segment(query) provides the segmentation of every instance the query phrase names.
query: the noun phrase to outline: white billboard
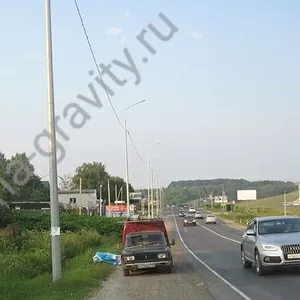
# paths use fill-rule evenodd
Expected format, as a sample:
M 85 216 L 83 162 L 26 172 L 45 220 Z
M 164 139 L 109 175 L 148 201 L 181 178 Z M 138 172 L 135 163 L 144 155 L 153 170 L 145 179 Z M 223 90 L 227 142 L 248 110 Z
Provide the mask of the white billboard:
M 252 200 L 257 200 L 257 191 L 255 190 L 238 190 L 237 193 L 237 199 L 238 201 L 245 200 L 243 201 Z

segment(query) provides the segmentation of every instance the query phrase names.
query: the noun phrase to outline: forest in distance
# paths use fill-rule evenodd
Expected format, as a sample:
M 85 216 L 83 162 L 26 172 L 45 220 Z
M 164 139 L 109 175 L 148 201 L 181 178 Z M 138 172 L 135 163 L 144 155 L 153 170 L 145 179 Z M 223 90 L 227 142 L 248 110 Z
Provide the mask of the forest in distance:
M 237 200 L 237 190 L 257 190 L 257 197 L 258 199 L 271 197 L 283 194 L 284 192 L 289 193 L 297 190 L 298 186 L 294 182 L 288 181 L 287 182 L 281 181 L 264 180 L 260 181 L 250 181 L 243 179 L 224 179 L 221 178 L 217 179 L 195 180 L 183 180 L 171 182 L 165 190 L 165 199 L 167 203 L 174 204 L 182 203 L 201 198 L 210 197 L 211 193 L 214 196 L 221 196 L 223 191 L 224 191 L 229 201 Z

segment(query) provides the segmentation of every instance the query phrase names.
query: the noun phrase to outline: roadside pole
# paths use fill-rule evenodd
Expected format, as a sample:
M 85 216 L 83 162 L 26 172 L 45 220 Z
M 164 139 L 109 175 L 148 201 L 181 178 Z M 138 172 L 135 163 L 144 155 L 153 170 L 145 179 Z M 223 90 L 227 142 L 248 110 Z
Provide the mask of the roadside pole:
M 59 208 L 58 197 L 57 164 L 56 128 L 55 108 L 54 101 L 54 94 L 53 71 L 52 42 L 51 13 L 51 0 L 46 0 L 45 5 L 46 38 L 47 75 L 48 95 L 48 112 L 49 152 L 50 186 L 50 196 L 51 218 L 51 235 L 52 257 L 52 273 L 53 281 L 56 281 L 62 278 L 61 253 L 61 242 L 60 227 Z
M 110 186 L 110 181 L 108 178 L 108 204 L 110 215 L 111 217 L 111 201 Z
M 286 216 L 287 213 L 286 208 L 286 191 L 284 191 L 284 204 L 283 202 L 284 208 L 284 215 Z
M 79 190 L 80 196 L 79 203 L 80 201 L 79 206 L 79 215 L 83 214 L 82 213 L 82 179 L 80 176 Z

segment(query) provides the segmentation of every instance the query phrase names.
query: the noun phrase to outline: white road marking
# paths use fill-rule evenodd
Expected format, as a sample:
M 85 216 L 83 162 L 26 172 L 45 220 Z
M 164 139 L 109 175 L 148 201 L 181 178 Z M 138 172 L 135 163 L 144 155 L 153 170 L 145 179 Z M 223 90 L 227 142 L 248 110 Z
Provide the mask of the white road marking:
M 183 245 L 195 259 L 199 262 L 205 267 L 218 278 L 227 285 L 245 300 L 253 300 L 250 298 L 240 290 L 229 282 L 214 270 L 198 257 L 195 255 L 193 251 L 189 249 L 187 245 L 185 243 L 179 231 L 178 225 L 175 217 L 174 213 L 173 213 L 173 217 L 176 228 L 177 233 Z M 173 208 L 172 211 L 173 212 Z
M 235 243 L 240 244 L 240 241 L 235 240 L 222 235 L 208 228 L 197 222 L 198 225 L 210 232 L 222 238 Z

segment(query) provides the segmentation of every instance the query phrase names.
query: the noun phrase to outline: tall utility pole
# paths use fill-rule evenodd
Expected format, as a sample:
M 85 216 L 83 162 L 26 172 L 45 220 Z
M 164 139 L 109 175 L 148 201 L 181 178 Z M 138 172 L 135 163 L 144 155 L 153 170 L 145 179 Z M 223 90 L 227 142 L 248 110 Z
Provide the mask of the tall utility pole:
M 125 119 L 125 130 L 124 128 L 125 134 L 125 171 L 126 191 L 127 209 L 127 217 L 129 217 L 130 213 L 130 202 L 129 185 L 129 178 L 128 161 L 128 138 L 127 140 L 128 135 L 127 128 L 127 123 Z
M 99 215 L 102 216 L 102 186 L 100 183 L 99 188 L 99 195 L 100 199 L 99 206 Z
M 117 186 L 115 183 L 115 201 L 118 201 L 118 194 L 117 190 Z
M 150 188 L 151 182 L 150 165 L 150 159 L 148 155 L 147 157 L 147 170 L 148 186 L 148 190 L 147 203 L 148 217 L 149 219 L 151 215 L 150 212 Z
M 158 218 L 159 214 L 159 184 L 158 179 L 157 177 L 156 184 L 156 215 Z
M 154 198 L 153 183 L 153 169 L 151 169 L 151 216 L 153 219 L 154 215 Z
M 287 213 L 286 208 L 286 191 L 284 191 L 284 204 L 283 202 L 284 208 L 284 215 L 286 216 Z
M 108 178 L 108 204 L 110 215 L 111 217 L 111 201 L 110 186 L 110 181 Z
M 79 203 L 80 201 L 79 206 L 79 215 L 83 214 L 82 213 L 82 179 L 80 176 L 79 190 L 80 196 Z
M 162 188 L 160 185 L 160 209 L 162 209 L 162 201 L 163 203 L 162 198 Z
M 58 193 L 57 171 L 56 138 L 56 124 L 55 115 L 54 94 L 53 71 L 52 44 L 51 12 L 51 0 L 45 0 L 45 12 L 46 34 L 47 75 L 48 101 L 48 121 L 49 143 L 49 148 L 50 190 L 51 218 L 51 233 L 52 255 L 52 273 L 53 281 L 56 281 L 62 278 L 61 257 L 61 247 L 60 224 L 59 212 Z

